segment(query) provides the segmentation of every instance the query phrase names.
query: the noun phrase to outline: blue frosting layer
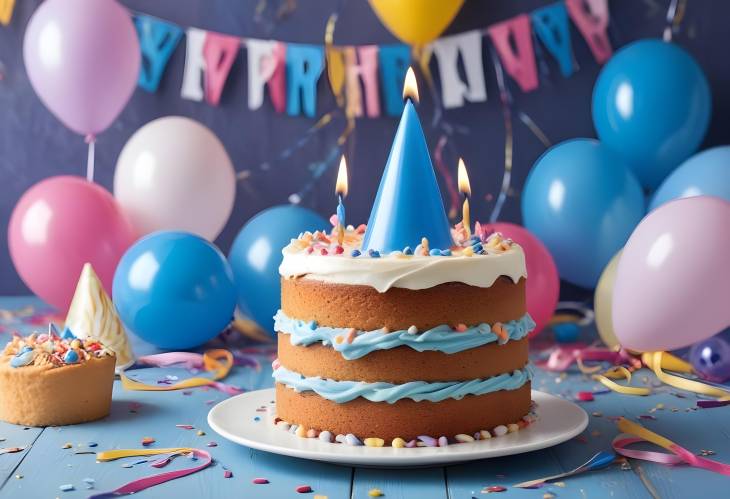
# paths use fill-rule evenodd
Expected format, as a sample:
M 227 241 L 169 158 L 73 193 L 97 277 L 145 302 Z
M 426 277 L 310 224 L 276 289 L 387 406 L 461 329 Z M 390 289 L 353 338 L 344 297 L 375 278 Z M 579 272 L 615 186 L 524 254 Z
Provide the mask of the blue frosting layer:
M 468 328 L 462 332 L 457 332 L 445 324 L 414 335 L 404 330 L 385 333 L 381 330 L 359 332 L 350 344 L 346 340 L 338 343 L 334 340 L 338 336 L 346 336 L 350 329 L 319 326 L 314 322 L 308 322 L 290 318 L 280 309 L 274 317 L 276 330 L 290 335 L 290 340 L 293 345 L 304 346 L 319 342 L 333 347 L 347 360 L 358 359 L 374 351 L 390 349 L 402 346 L 407 346 L 420 352 L 427 351 L 438 351 L 451 354 L 498 341 L 499 337 L 492 331 L 490 325 L 484 323 Z M 522 318 L 503 324 L 509 339 L 518 340 L 525 337 L 536 326 L 529 314 L 525 314 Z
M 467 381 L 433 382 L 415 381 L 402 384 L 394 384 L 383 382 L 372 383 L 352 381 L 338 381 L 316 377 L 305 377 L 298 373 L 290 371 L 282 366 L 272 372 L 275 381 L 299 392 L 312 391 L 324 398 L 339 403 L 344 403 L 359 397 L 375 402 L 394 403 L 399 400 L 409 398 L 415 401 L 426 401 L 437 402 L 451 398 L 459 400 L 467 395 L 480 395 L 501 390 L 513 390 L 519 388 L 532 379 L 532 372 L 528 367 L 488 378 Z

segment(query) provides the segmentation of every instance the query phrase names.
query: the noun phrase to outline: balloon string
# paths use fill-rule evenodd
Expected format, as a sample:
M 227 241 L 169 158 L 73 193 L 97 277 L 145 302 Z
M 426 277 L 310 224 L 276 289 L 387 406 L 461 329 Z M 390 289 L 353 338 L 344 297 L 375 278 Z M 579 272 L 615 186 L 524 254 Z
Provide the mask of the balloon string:
M 89 182 L 94 182 L 95 164 L 95 137 L 91 134 L 85 137 L 85 141 L 87 142 L 88 146 L 87 162 L 86 177 Z

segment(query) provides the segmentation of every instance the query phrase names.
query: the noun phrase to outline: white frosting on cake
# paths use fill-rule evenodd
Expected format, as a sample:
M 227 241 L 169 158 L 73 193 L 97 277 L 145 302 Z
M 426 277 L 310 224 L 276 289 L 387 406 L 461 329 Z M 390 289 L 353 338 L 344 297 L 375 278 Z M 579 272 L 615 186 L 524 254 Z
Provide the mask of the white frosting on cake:
M 380 292 L 384 292 L 393 287 L 419 290 L 450 282 L 461 282 L 472 286 L 486 288 L 492 286 L 496 279 L 504 275 L 515 281 L 527 276 L 523 249 L 514 243 L 510 249 L 499 253 L 477 254 L 470 256 L 457 255 L 449 256 L 387 256 L 380 258 L 373 258 L 366 255 L 355 257 L 348 255 L 323 255 L 294 250 L 290 247 L 285 248 L 283 252 L 284 257 L 278 272 L 285 278 L 305 278 L 331 283 L 371 286 Z

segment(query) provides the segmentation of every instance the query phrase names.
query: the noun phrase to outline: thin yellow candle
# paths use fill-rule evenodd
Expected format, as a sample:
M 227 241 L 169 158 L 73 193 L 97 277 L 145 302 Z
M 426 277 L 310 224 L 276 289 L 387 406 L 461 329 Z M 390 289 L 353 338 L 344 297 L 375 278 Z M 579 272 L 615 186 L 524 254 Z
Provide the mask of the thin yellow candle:
M 337 213 L 338 223 L 338 244 L 342 245 L 344 240 L 345 216 L 345 209 L 343 201 L 343 198 L 347 196 L 348 188 L 347 167 L 345 158 L 343 154 L 340 163 L 336 183 L 336 192 L 338 199 Z
M 462 225 L 467 233 L 467 238 L 471 237 L 470 218 L 470 213 L 469 198 L 471 194 L 470 184 L 467 171 L 463 159 L 460 157 L 458 165 L 458 186 L 459 192 L 463 194 L 464 198 L 462 210 Z

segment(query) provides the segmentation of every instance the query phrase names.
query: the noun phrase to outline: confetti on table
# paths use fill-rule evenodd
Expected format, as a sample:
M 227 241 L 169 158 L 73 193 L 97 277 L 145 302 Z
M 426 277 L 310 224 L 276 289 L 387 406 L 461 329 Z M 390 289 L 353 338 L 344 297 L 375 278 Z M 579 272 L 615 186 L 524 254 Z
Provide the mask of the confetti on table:
M 27 447 L 8 447 L 6 448 L 0 448 L 0 455 L 5 454 L 17 453 L 23 451 Z
M 193 425 L 185 424 L 176 424 L 175 426 L 178 428 L 189 430 L 195 429 Z
M 62 447 L 62 449 L 67 449 L 72 448 L 72 444 L 70 443 L 65 443 Z
M 92 478 L 84 478 L 82 481 L 85 483 L 86 489 L 93 489 L 95 484 L 95 480 Z
M 254 478 L 252 481 L 253 484 L 268 484 L 270 483 L 268 479 L 264 478 Z
M 382 491 L 381 490 L 377 488 L 373 488 L 368 491 L 368 496 L 371 497 L 380 497 L 384 495 Z
M 214 441 L 210 441 L 212 442 L 207 443 L 207 447 L 217 447 L 218 444 Z
M 592 392 L 586 391 L 581 391 L 577 393 L 577 400 L 589 402 L 590 401 L 594 401 L 594 397 Z
M 491 486 L 483 488 L 481 492 L 482 493 L 490 493 L 503 492 L 507 490 L 505 487 L 497 485 L 493 486 Z
M 224 478 L 231 478 L 233 475 L 231 471 L 229 470 L 224 470 Z
M 297 487 L 296 487 L 295 491 L 299 493 L 309 493 L 313 491 L 311 487 L 307 485 L 301 485 Z
M 64 492 L 74 491 L 75 489 L 74 485 L 72 484 L 64 484 L 59 486 L 59 490 L 63 491 Z
M 155 439 L 151 437 L 143 437 L 141 441 L 142 445 L 144 446 L 148 446 L 154 443 L 155 443 Z
M 207 434 L 204 431 L 200 430 L 198 430 L 196 434 L 198 435 L 196 436 L 204 436 Z

